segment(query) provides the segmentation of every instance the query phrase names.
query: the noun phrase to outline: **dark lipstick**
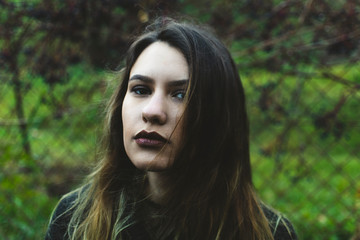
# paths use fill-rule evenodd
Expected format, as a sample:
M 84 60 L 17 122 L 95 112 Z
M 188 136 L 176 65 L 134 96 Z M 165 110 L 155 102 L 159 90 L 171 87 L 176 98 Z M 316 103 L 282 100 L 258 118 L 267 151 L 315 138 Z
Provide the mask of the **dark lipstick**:
M 168 140 L 156 132 L 148 132 L 144 130 L 134 136 L 135 141 L 139 146 L 144 147 L 159 148 L 170 142 Z

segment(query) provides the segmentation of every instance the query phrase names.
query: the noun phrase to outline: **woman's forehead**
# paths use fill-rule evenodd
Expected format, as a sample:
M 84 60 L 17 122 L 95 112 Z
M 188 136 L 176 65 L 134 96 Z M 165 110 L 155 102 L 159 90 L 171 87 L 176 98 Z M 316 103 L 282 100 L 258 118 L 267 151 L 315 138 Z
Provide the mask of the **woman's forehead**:
M 135 75 L 141 75 L 146 76 L 152 79 L 159 79 L 166 80 L 164 79 L 180 80 L 189 79 L 189 68 L 186 60 L 181 52 L 177 49 L 164 42 L 155 42 L 147 47 L 138 57 L 130 71 L 130 79 Z

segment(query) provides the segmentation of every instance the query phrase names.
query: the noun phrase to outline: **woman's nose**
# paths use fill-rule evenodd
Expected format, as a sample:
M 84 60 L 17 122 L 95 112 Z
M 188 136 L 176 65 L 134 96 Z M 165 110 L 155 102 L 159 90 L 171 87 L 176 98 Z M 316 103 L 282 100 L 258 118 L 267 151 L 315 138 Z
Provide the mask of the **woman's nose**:
M 149 101 L 145 106 L 142 111 L 142 117 L 145 122 L 148 122 L 162 125 L 166 123 L 167 119 L 166 106 L 166 101 L 163 96 L 156 95 L 152 95 Z

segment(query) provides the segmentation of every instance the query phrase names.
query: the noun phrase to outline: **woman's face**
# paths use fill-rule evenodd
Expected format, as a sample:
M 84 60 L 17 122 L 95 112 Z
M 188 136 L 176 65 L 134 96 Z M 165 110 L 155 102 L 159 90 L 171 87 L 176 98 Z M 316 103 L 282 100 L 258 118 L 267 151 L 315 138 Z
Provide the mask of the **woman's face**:
M 188 63 L 180 51 L 163 42 L 155 42 L 146 48 L 140 55 L 131 69 L 130 74 L 127 91 L 122 105 L 123 137 L 125 150 L 132 163 L 139 169 L 151 171 L 163 171 L 167 169 L 171 166 L 178 151 L 181 141 L 181 134 L 182 124 L 180 119 L 184 111 L 184 97 L 189 77 Z

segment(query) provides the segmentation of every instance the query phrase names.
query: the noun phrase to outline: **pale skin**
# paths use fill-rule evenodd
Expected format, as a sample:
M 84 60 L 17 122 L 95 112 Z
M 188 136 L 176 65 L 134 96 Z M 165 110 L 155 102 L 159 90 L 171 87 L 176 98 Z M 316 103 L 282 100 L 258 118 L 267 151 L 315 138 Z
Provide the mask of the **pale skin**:
M 184 97 L 189 75 L 188 65 L 182 53 L 165 42 L 155 42 L 146 48 L 137 59 L 130 72 L 128 89 L 123 102 L 122 111 L 122 117 L 124 133 L 123 137 L 125 150 L 130 160 L 137 168 L 147 171 L 149 185 L 147 190 L 151 200 L 157 203 L 161 203 L 166 189 L 166 170 L 170 168 L 173 162 L 181 141 L 181 117 L 184 111 Z

